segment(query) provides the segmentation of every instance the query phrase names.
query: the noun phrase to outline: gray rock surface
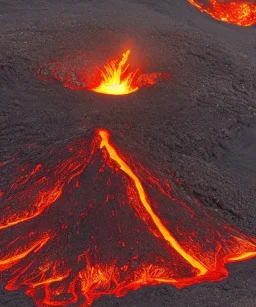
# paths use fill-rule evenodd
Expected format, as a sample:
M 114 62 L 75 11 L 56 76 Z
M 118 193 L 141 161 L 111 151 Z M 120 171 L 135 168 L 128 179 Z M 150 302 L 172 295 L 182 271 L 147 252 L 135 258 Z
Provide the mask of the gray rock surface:
M 183 181 L 185 191 L 196 196 L 208 207 L 239 227 L 246 233 L 256 234 L 256 116 L 256 28 L 242 28 L 218 22 L 199 12 L 184 0 L 159 1 L 155 0 L 135 1 L 130 0 L 68 1 L 43 0 L 7 1 L 1 0 L 0 7 L 0 160 L 6 166 L 0 169 L 0 188 L 5 189 L 12 180 L 11 172 L 16 165 L 38 160 L 52 147 L 83 135 L 88 127 L 106 127 L 119 137 L 118 145 L 130 152 L 134 141 L 139 149 L 163 164 L 163 172 L 168 168 Z M 149 64 L 148 70 L 172 73 L 171 82 L 164 82 L 125 97 L 108 97 L 89 92 L 72 91 L 57 83 L 46 83 L 36 78 L 35 71 L 40 64 L 67 56 L 82 51 L 95 53 L 96 58 L 113 54 L 131 40 L 140 54 L 144 52 L 143 61 Z M 215 306 L 236 307 L 256 307 L 256 262 L 253 260 L 230 266 L 230 278 L 220 283 L 196 285 L 180 291 L 168 286 L 143 288 L 120 299 L 108 297 L 96 301 L 92 307 L 163 307 L 167 306 L 188 307 L 211 307 Z M 0 307 L 25 307 L 34 306 L 32 300 L 19 291 L 12 293 L 0 290 Z M 108 48 L 105 55 L 103 48 Z

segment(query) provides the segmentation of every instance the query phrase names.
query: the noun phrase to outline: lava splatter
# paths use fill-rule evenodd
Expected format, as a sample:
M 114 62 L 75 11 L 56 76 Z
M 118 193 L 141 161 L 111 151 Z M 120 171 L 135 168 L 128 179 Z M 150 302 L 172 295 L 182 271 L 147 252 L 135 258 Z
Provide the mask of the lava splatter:
M 140 69 L 132 69 L 128 63 L 129 56 L 132 51 L 128 50 L 121 56 L 123 57 L 119 60 L 109 60 L 102 66 L 92 68 L 92 66 L 89 68 L 81 64 L 75 65 L 72 60 L 56 61 L 42 65 L 38 71 L 37 76 L 43 80 L 48 81 L 58 80 L 66 87 L 75 90 L 90 90 L 98 93 L 112 95 L 124 95 L 132 93 L 139 90 L 140 88 L 154 85 L 158 81 L 170 78 L 170 73 L 145 73 Z
M 138 90 L 138 86 L 139 82 L 135 82 L 135 78 L 137 77 L 138 71 L 128 73 L 124 78 L 124 76 L 129 68 L 129 64 L 126 64 L 131 50 L 127 50 L 123 55 L 121 61 L 115 62 L 117 61 L 112 61 L 104 66 L 104 69 L 101 69 L 100 72 L 102 79 L 101 83 L 98 87 L 91 89 L 94 91 L 100 93 L 106 94 L 119 95 L 128 94 Z M 153 78 L 152 81 L 153 83 Z

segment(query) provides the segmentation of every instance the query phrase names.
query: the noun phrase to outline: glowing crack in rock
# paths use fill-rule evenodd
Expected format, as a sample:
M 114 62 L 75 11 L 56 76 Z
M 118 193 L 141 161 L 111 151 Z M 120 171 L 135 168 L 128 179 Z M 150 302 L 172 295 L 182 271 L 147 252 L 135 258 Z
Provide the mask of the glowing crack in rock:
M 98 298 L 104 295 L 115 295 L 119 297 L 143 286 L 165 283 L 180 288 L 196 283 L 222 280 L 228 276 L 227 263 L 246 260 L 256 256 L 256 240 L 246 235 L 211 213 L 201 204 L 191 199 L 185 202 L 177 196 L 169 178 L 164 178 L 149 171 L 127 154 L 122 153 L 110 140 L 110 134 L 107 130 L 99 129 L 85 140 L 73 141 L 64 148 L 56 150 L 45 161 L 33 167 L 24 167 L 21 175 L 4 192 L 1 198 L 0 241 L 0 269 L 5 288 L 10 291 L 23 288 L 26 294 L 32 297 L 37 306 L 89 306 Z
M 208 0 L 208 4 L 203 4 L 196 0 L 186 0 L 191 4 L 199 9 L 201 12 L 209 14 L 212 17 L 218 20 L 229 23 L 236 24 L 242 26 L 251 26 L 256 24 L 256 3 L 246 3 L 246 1 L 229 1 L 223 2 L 216 0 Z

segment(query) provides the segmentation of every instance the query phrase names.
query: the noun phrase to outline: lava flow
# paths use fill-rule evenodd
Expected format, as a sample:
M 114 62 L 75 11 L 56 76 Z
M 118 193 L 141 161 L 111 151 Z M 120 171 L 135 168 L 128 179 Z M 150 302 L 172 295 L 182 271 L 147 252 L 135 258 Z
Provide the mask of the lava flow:
M 124 155 L 110 140 L 110 133 L 105 130 L 98 130 L 85 140 L 74 141 L 62 149 L 53 151 L 47 161 L 30 168 L 23 168 L 22 173 L 4 193 L 1 199 L 0 240 L 0 269 L 6 290 L 24 289 L 25 293 L 32 297 L 37 306 L 89 306 L 98 298 L 104 295 L 122 296 L 143 286 L 163 283 L 173 285 L 178 288 L 205 281 L 217 281 L 228 277 L 227 263 L 245 260 L 256 256 L 256 240 L 243 234 L 234 227 L 228 225 L 218 217 L 211 214 L 202 205 L 188 197 L 186 202 L 178 197 L 178 187 L 172 186 L 170 179 L 154 175 L 128 155 Z
M 100 67 L 96 69 L 89 67 L 83 66 L 83 64 L 74 63 L 74 60 L 68 58 L 61 61 L 56 61 L 43 65 L 38 71 L 38 77 L 46 81 L 58 80 L 58 81 L 62 82 L 65 87 L 75 90 L 90 90 L 98 93 L 112 95 L 124 95 L 132 93 L 140 89 L 140 88 L 154 85 L 157 81 L 169 78 L 171 74 L 165 73 L 145 73 L 138 69 L 133 70 L 128 63 L 129 56 L 132 51 L 128 50 L 122 55 L 122 60 L 110 60 Z
M 196 7 L 202 12 L 206 13 L 218 20 L 242 26 L 251 26 L 256 24 L 256 3 L 246 3 L 246 1 L 231 1 L 233 0 L 228 1 L 208 0 L 208 4 L 203 4 L 196 0 L 186 0 L 191 4 Z

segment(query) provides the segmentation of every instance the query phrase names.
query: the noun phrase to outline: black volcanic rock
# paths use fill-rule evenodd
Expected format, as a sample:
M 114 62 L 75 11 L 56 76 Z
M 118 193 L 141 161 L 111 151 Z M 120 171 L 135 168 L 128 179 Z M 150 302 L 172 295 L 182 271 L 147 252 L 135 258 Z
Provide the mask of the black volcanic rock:
M 168 167 L 182 181 L 185 193 L 197 197 L 211 210 L 222 216 L 226 221 L 234 223 L 245 232 L 256 233 L 256 210 L 254 205 L 256 197 L 254 134 L 256 129 L 255 112 L 256 91 L 255 28 L 243 28 L 218 22 L 201 13 L 184 1 L 173 0 L 167 1 L 103 1 L 99 2 L 69 1 L 34 1 L 16 1 L 1 1 L 0 8 L 1 41 L 0 66 L 0 163 L 5 166 L 0 168 L 0 190 L 5 190 L 13 180 L 16 168 L 20 165 L 39 162 L 45 154 L 47 159 L 49 150 L 67 143 L 72 139 L 86 135 L 88 127 L 95 128 L 103 127 L 111 130 L 113 135 L 120 136 L 118 144 L 136 157 L 137 152 L 142 152 L 160 164 L 164 173 Z M 106 97 L 88 92 L 77 92 L 66 89 L 57 83 L 44 83 L 35 76 L 38 67 L 46 62 L 86 51 L 97 53 L 97 57 L 120 54 L 130 38 L 141 53 L 149 71 L 160 71 L 173 73 L 170 83 L 159 84 L 149 89 L 145 89 L 126 97 Z M 255 260 L 230 266 L 231 276 L 223 282 L 197 285 L 180 291 L 165 285 L 149 288 L 143 288 L 120 299 L 108 297 L 95 302 L 94 306 L 142 307 L 185 306 L 201 306 L 254 307 L 256 302 L 255 283 L 256 279 Z M 26 307 L 34 306 L 30 299 L 19 292 L 6 292 L 2 289 L 0 297 L 0 306 Z

